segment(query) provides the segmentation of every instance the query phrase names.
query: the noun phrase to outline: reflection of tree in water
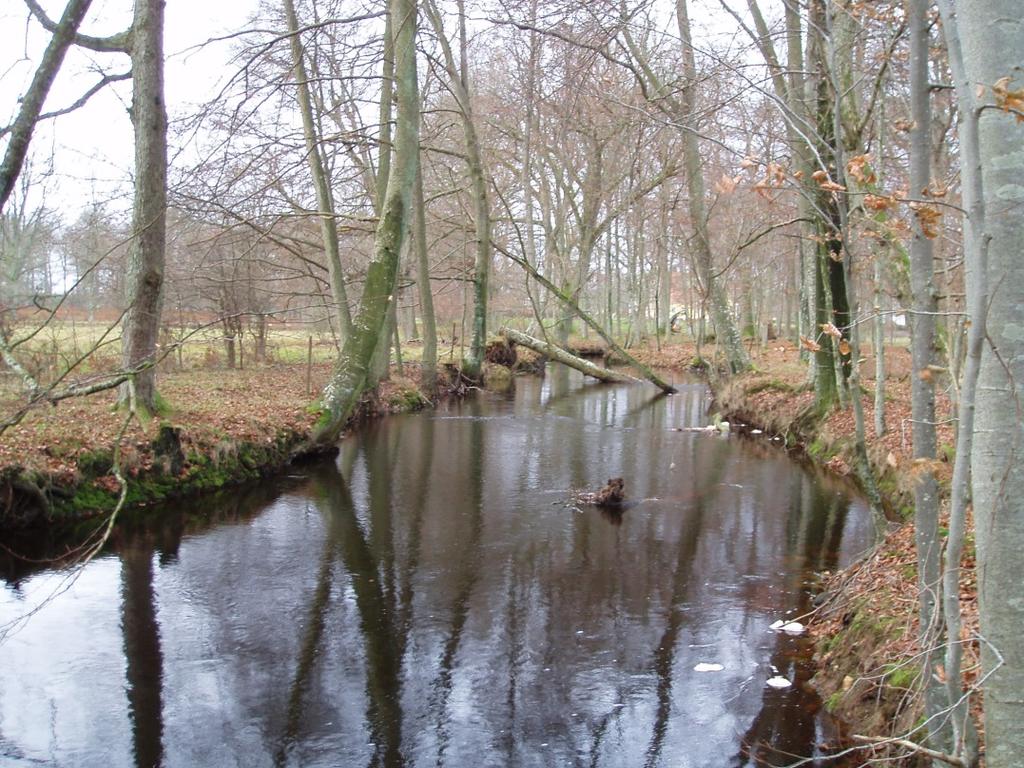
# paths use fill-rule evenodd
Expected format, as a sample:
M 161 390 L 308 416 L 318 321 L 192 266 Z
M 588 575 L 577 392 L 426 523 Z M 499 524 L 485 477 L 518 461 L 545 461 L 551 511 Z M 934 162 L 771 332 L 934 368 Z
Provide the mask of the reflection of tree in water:
M 294 676 L 289 691 L 284 732 L 275 752 L 275 765 L 282 766 L 286 764 L 289 749 L 295 744 L 300 734 L 304 713 L 303 704 L 309 681 L 320 653 L 332 585 L 332 573 L 337 551 L 336 542 L 332 536 L 325 536 L 324 545 L 307 619 L 304 624 L 306 630 L 301 642 Z
M 378 564 L 359 524 L 349 490 L 340 474 L 333 467 L 315 475 L 315 480 L 326 504 L 324 511 L 330 521 L 327 536 L 337 546 L 354 592 L 366 657 L 366 685 L 368 700 L 367 720 L 372 733 L 375 749 L 371 765 L 395 766 L 404 764 L 401 752 L 400 674 L 401 664 L 393 613 L 388 604 L 379 577 Z
M 347 484 L 335 466 L 323 468 L 313 476 L 317 491 L 323 501 L 319 506 L 328 523 L 315 587 L 311 596 L 307 620 L 290 691 L 284 732 L 275 754 L 275 763 L 285 765 L 289 750 L 300 739 L 311 676 L 322 653 L 336 561 L 339 556 L 353 586 L 367 660 L 368 723 L 377 749 L 370 764 L 389 766 L 406 764 L 401 748 L 401 667 L 410 630 L 413 593 L 412 581 L 420 556 L 420 532 L 428 488 L 433 448 L 433 421 L 420 419 L 419 471 L 411 497 L 408 551 L 400 574 L 396 574 L 395 533 L 392 521 L 391 469 L 397 462 L 398 433 L 378 429 L 367 433 L 359 445 L 365 456 L 369 482 L 369 537 L 362 531 Z M 341 458 L 349 467 L 348 476 L 357 457 L 355 448 Z M 394 435 L 390 449 L 386 437 Z
M 125 541 L 121 548 L 122 635 L 126 665 L 127 694 L 135 763 L 138 768 L 152 768 L 163 764 L 162 682 L 163 661 L 153 582 L 154 574 L 153 564 L 154 546 L 150 537 L 141 533 Z
M 655 766 L 659 761 L 670 719 L 672 703 L 673 670 L 679 633 L 684 623 L 684 607 L 697 565 L 697 551 L 704 522 L 705 506 L 711 503 L 720 488 L 720 479 L 726 463 L 721 459 L 727 444 L 719 442 L 711 457 L 710 468 L 706 473 L 693 471 L 695 500 L 686 528 L 680 533 L 674 570 L 671 601 L 665 626 L 654 655 L 654 671 L 657 677 L 656 695 L 657 705 L 651 740 L 646 752 L 645 766 Z M 691 441 L 691 466 L 697 469 L 696 441 Z
M 456 578 L 457 590 L 452 604 L 451 627 L 444 644 L 438 675 L 433 684 L 432 706 L 436 706 L 437 764 L 442 766 L 449 740 L 449 703 L 452 690 L 455 663 L 469 614 L 471 596 L 480 576 L 481 563 L 480 548 L 483 530 L 484 472 L 484 424 L 478 417 L 468 421 L 469 439 L 467 460 L 458 465 L 466 467 L 467 484 L 468 537 L 460 559 L 460 568 Z M 481 404 L 479 398 L 472 398 L 467 404 L 473 416 L 480 417 Z
M 806 754 L 817 742 L 820 700 L 804 691 L 812 672 L 804 653 L 806 640 L 796 640 L 778 632 L 770 663 L 795 683 L 792 689 L 765 689 L 761 708 L 742 738 L 731 764 L 736 768 L 752 765 L 784 765 L 813 756 Z M 802 582 L 811 572 L 834 569 L 838 561 L 838 553 L 849 504 L 848 500 L 823 489 L 808 476 L 801 475 L 795 480 L 791 493 L 787 544 L 800 561 L 791 565 L 791 579 L 801 580 L 789 592 L 797 597 L 794 613 L 803 615 L 809 608 L 809 595 Z M 819 759 L 809 765 L 825 765 Z M 830 759 L 827 765 L 843 765 Z

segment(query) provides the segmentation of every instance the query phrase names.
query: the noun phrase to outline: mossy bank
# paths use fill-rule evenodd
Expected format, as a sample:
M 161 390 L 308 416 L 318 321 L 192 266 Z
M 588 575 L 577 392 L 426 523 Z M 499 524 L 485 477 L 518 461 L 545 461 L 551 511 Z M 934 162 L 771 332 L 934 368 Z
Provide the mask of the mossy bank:
M 121 440 L 118 461 L 121 476 L 125 479 L 125 509 L 135 509 L 209 492 L 251 481 L 279 471 L 294 460 L 331 451 L 309 443 L 316 410 L 310 407 L 307 420 L 284 427 L 272 423 L 244 437 L 171 415 L 148 425 Z M 115 472 L 114 440 L 93 442 L 62 455 L 63 463 L 61 471 L 12 463 L 0 468 L 0 532 L 62 526 L 114 511 L 123 489 Z M 411 381 L 391 382 L 374 395 L 365 397 L 348 426 L 389 413 L 414 411 L 432 404 Z

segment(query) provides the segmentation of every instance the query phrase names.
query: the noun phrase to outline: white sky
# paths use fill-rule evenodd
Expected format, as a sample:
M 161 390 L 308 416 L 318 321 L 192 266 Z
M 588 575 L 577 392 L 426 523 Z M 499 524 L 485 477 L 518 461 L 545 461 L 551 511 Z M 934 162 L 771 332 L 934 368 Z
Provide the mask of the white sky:
M 127 81 L 109 86 L 80 111 L 40 125 L 33 138 L 32 152 L 41 164 L 54 157 L 54 175 L 45 183 L 34 186 L 35 204 L 45 199 L 46 206 L 66 208 L 70 220 L 74 210 L 117 195 L 131 176 L 133 129 L 126 110 L 131 101 L 131 83 Z M 219 42 L 197 51 L 189 49 L 213 37 L 242 29 L 257 10 L 258 0 L 168 0 L 165 11 L 166 97 L 171 118 L 186 111 L 189 105 L 206 101 L 229 74 L 226 65 L 232 42 Z M 34 20 L 27 22 L 28 10 L 21 0 L 0 0 L 0 123 L 8 125 L 16 113 L 19 96 L 25 91 L 49 36 Z M 97 54 L 80 48 L 70 51 L 50 93 L 44 111 L 61 108 L 74 102 L 99 79 L 98 68 L 110 73 L 128 71 L 128 56 L 121 54 Z M 94 0 L 80 32 L 103 37 L 125 29 L 131 22 L 131 0 Z M 63 11 L 64 0 L 42 0 L 41 5 L 55 21 Z M 35 180 L 41 177 L 41 169 L 32 172 Z
M 132 167 L 132 127 L 126 110 L 132 97 L 130 80 L 109 86 L 79 111 L 38 125 L 29 154 L 37 159 L 30 204 L 62 209 L 66 223 L 93 203 L 121 198 L 114 207 L 125 211 L 130 204 L 126 195 Z M 218 42 L 197 50 L 193 48 L 209 39 L 244 29 L 257 10 L 259 0 L 167 0 L 165 38 L 167 103 L 171 119 L 189 113 L 190 107 L 212 98 L 233 70 L 227 64 L 234 41 Z M 22 0 L 0 0 L 0 124 L 10 124 L 49 36 L 30 15 Z M 73 46 L 52 88 L 44 112 L 70 105 L 99 80 L 99 70 L 111 73 L 128 71 L 128 57 L 122 54 L 98 54 Z M 94 0 L 81 32 L 103 37 L 125 29 L 130 24 L 132 0 Z M 733 37 L 737 33 L 714 0 L 690 0 L 697 43 L 707 45 L 711 38 Z M 40 0 L 46 12 L 55 20 L 62 13 L 66 0 Z M 42 183 L 45 167 L 52 159 L 53 173 Z M 667 0 L 661 0 L 670 14 L 673 5 Z M 7 145 L 0 139 L 0 152 Z

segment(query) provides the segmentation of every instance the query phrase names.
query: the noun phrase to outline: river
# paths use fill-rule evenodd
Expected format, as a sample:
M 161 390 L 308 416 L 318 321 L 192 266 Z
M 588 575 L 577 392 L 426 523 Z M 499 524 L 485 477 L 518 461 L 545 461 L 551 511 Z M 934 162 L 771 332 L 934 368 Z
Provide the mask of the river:
M 386 418 L 345 439 L 336 461 L 292 469 L 288 475 L 216 498 L 193 500 L 117 529 L 109 550 L 76 573 L 4 560 L 0 585 L 0 764 L 7 766 L 608 766 L 733 766 L 792 763 L 793 756 L 820 756 L 834 729 L 807 681 L 807 638 L 770 629 L 773 623 L 808 611 L 814 573 L 839 568 L 871 544 L 874 529 L 868 507 L 845 487 L 794 462 L 764 439 L 678 431 L 707 423 L 707 392 L 701 383 L 683 383 L 677 396 L 660 396 L 646 385 L 596 385 L 558 367 L 546 379 L 519 378 L 511 395 L 482 393 L 430 412 Z M 623 477 L 629 502 L 619 515 L 570 503 L 572 489 L 597 489 L 610 477 Z M 773 689 L 772 677 L 792 684 Z

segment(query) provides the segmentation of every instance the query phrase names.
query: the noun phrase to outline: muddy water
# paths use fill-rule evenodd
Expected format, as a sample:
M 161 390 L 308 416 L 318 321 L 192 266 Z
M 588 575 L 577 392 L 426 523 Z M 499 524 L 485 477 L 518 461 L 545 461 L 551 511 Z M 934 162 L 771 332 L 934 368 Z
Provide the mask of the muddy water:
M 873 527 L 865 504 L 754 440 L 674 431 L 705 422 L 706 393 L 700 385 L 684 386 L 678 396 L 656 397 L 648 387 L 589 385 L 563 371 L 542 380 L 518 380 L 514 396 L 483 395 L 435 412 L 388 419 L 346 440 L 335 463 L 297 470 L 273 483 L 163 515 L 158 526 L 133 525 L 117 532 L 114 548 L 69 583 L 66 572 L 8 565 L 0 590 L 0 622 L 9 628 L 0 647 L 0 764 L 7 766 L 621 766 L 732 766 L 790 763 L 793 756 L 815 756 L 832 733 L 819 701 L 805 688 L 804 639 L 769 630 L 772 621 L 804 612 L 812 573 L 835 568 L 869 545 Z M 632 504 L 619 516 L 565 505 L 571 488 L 596 488 L 611 476 L 623 476 Z M 765 685 L 775 675 L 794 682 L 782 690 Z M 718 671 L 695 672 L 697 664 L 722 665 Z M 35 609 L 27 623 L 8 624 Z

